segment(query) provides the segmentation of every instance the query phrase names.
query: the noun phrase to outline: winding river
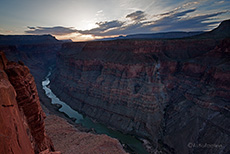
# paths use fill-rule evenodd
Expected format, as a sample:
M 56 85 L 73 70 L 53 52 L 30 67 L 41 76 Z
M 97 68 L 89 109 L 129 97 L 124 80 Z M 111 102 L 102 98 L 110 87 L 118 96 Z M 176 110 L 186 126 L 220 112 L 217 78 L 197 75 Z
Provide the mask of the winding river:
M 60 112 L 64 112 L 66 114 L 71 118 L 75 118 L 76 119 L 75 123 L 81 124 L 83 126 L 90 129 L 94 129 L 96 133 L 101 134 L 107 134 L 107 135 L 117 139 L 122 143 L 120 144 L 124 144 L 129 147 L 130 150 L 134 152 L 140 154 L 148 154 L 148 153 L 143 146 L 143 143 L 134 136 L 121 133 L 121 132 L 107 128 L 105 125 L 92 121 L 89 117 L 85 116 L 84 116 L 71 108 L 71 107 L 64 102 L 59 99 L 52 91 L 48 86 L 50 82 L 49 78 L 51 74 L 51 71 L 50 71 L 43 82 L 42 83 L 43 89 L 44 89 L 47 96 L 51 99 L 51 103 L 54 104 L 59 104 L 62 106 L 59 110 Z

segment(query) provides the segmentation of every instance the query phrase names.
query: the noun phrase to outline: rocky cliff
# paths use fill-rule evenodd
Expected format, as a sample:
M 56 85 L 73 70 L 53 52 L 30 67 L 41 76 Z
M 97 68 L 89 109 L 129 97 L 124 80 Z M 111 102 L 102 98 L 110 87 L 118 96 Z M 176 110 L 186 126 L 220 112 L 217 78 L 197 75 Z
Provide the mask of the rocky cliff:
M 34 77 L 38 92 L 41 104 L 46 106 L 50 106 L 49 100 L 47 100 L 43 91 L 41 83 L 44 78 L 47 74 L 49 67 L 55 64 L 56 52 L 61 49 L 61 44 L 59 43 L 54 43 L 40 44 L 39 45 L 39 41 L 34 43 L 38 43 L 38 44 L 28 44 L 27 42 L 23 41 L 24 43 L 25 44 L 15 45 L 5 45 L 0 41 L 0 50 L 4 51 L 7 58 L 11 61 L 23 61 L 28 68 L 29 68 L 31 73 Z M 13 40 L 14 38 L 15 37 L 11 36 L 11 40 Z M 18 35 L 15 39 L 15 40 L 17 40 Z M 24 39 L 21 39 L 25 41 L 26 36 Z M 23 36 L 20 37 L 23 38 Z M 39 39 L 34 39 L 37 40 Z
M 50 136 L 54 143 L 55 147 L 64 154 L 81 153 L 99 153 L 97 154 L 106 153 L 125 153 L 118 140 L 109 137 L 105 135 L 98 135 L 81 132 L 69 124 L 63 119 L 56 116 L 52 116 L 54 108 L 51 112 L 43 106 L 46 111 L 49 115 L 46 122 L 46 129 L 44 124 L 45 115 L 41 107 L 36 87 L 41 86 L 41 81 L 47 72 L 47 66 L 52 65 L 52 61 L 54 58 L 58 45 L 54 44 L 48 45 L 41 44 L 39 45 L 26 45 L 17 47 L 15 46 L 0 46 L 0 49 L 4 49 L 8 56 L 11 60 L 24 60 L 26 64 L 29 64 L 30 69 L 21 61 L 17 63 L 8 61 L 4 53 L 0 51 L 0 132 L 0 154 L 7 154 L 60 154 L 59 151 L 54 151 L 54 146 L 47 134 Z M 45 97 L 41 87 L 38 87 L 43 103 L 49 107 L 52 107 L 49 99 Z M 33 73 L 37 78 L 37 85 L 36 84 L 34 78 L 30 72 L 31 69 Z
M 26 154 L 39 153 L 45 150 L 49 152 L 54 150 L 53 145 L 51 141 L 46 134 L 44 127 L 44 121 L 45 115 L 42 110 L 40 104 L 36 87 L 33 76 L 30 73 L 28 68 L 21 62 L 17 63 L 13 62 L 8 62 L 3 52 L 0 52 L 0 99 L 1 97 L 0 104 L 1 102 L 0 111 L 0 120 L 1 124 L 0 128 L 0 141 L 1 139 L 0 153 L 5 154 L 20 154 L 24 153 Z
M 230 99 L 229 95 L 230 91 L 230 66 L 230 39 L 224 37 L 199 37 L 195 38 L 163 40 L 128 40 L 106 41 L 75 43 L 68 43 L 63 45 L 61 50 L 57 55 L 57 64 L 56 73 L 52 76 L 51 87 L 54 93 L 75 109 L 101 122 L 127 133 L 134 134 L 141 137 L 149 139 L 156 151 L 160 151 L 164 153 L 228 153 L 230 141 L 230 120 L 229 105 Z M 219 27 L 225 27 L 229 30 L 229 21 L 227 27 L 226 22 Z M 213 33 L 209 32 L 208 36 L 215 34 L 217 30 L 215 29 Z

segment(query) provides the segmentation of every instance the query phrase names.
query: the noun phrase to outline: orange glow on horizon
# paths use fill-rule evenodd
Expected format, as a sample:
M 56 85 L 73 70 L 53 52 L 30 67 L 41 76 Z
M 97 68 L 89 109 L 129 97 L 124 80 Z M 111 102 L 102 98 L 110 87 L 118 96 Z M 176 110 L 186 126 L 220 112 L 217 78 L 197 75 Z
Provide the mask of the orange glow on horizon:
M 94 40 L 96 38 L 92 35 L 84 35 L 77 33 L 71 33 L 73 34 L 61 35 L 55 35 L 55 37 L 59 40 L 66 40 L 70 39 L 75 42 L 79 42 L 86 41 Z
M 90 41 L 98 39 L 110 38 L 119 37 L 120 35 L 104 36 L 100 36 L 86 35 L 78 33 L 71 33 L 73 34 L 61 35 L 55 35 L 55 37 L 59 40 L 66 40 L 70 39 L 74 42 L 79 42 Z

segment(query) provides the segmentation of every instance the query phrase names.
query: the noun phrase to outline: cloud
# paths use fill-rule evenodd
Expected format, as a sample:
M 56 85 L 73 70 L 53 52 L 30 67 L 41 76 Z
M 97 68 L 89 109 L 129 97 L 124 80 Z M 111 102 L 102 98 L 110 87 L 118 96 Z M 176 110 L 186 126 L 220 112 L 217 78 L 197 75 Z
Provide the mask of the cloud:
M 186 8 L 197 5 L 198 4 L 200 3 L 196 1 L 194 2 L 189 2 L 185 3 L 182 5 L 173 9 L 173 10 L 163 13 L 154 15 L 151 17 L 159 17 L 166 16 L 174 14 L 178 12 L 180 12 L 180 10 L 186 9 Z M 188 10 L 192 10 L 194 9 L 190 9 Z
M 216 3 L 221 4 L 225 2 L 224 0 L 223 1 L 215 2 Z
M 199 4 L 200 2 L 195 1 L 193 2 L 188 2 L 183 4 L 183 5 L 176 8 L 173 10 L 179 10 L 180 9 L 187 8 L 187 7 Z
M 138 22 L 144 20 L 146 20 L 146 14 L 142 11 L 138 11 L 134 12 L 130 14 L 127 15 L 126 18 L 129 18 L 134 21 Z
M 218 21 L 213 21 L 211 20 L 212 18 L 230 11 L 223 11 L 207 14 L 202 14 L 190 15 L 195 13 L 197 9 L 195 8 L 190 8 L 192 9 L 182 10 L 177 10 L 169 11 L 165 13 L 161 14 L 158 15 L 158 19 L 156 20 L 151 19 L 147 20 L 143 20 L 145 19 L 147 15 L 142 11 L 136 11 L 127 15 L 126 17 L 131 19 L 136 22 L 129 23 L 131 22 L 122 22 L 117 20 L 95 23 L 99 26 L 90 30 L 81 31 L 77 31 L 80 33 L 86 35 L 100 36 L 123 35 L 142 33 L 166 32 L 169 31 L 199 31 L 206 30 L 210 28 L 209 26 L 214 24 L 218 24 L 220 22 Z M 192 5 L 190 4 L 186 4 L 186 6 L 188 5 Z
M 99 36 L 104 36 L 106 33 L 106 36 L 108 32 L 114 30 L 116 30 L 122 27 L 124 23 L 125 22 L 117 21 L 119 20 L 114 20 L 112 21 L 108 21 L 96 23 L 99 26 L 96 28 L 94 28 L 90 30 L 85 30 L 83 31 L 79 30 L 78 32 L 82 34 L 89 34 Z
M 71 27 L 60 27 L 62 26 L 56 27 L 27 27 L 28 29 L 25 33 L 36 34 L 49 34 L 63 36 L 71 33 L 71 36 L 91 38 L 100 37 L 109 37 L 117 35 L 125 35 L 143 33 L 154 33 L 158 32 L 179 31 L 197 31 L 208 30 L 214 25 L 220 23 L 217 17 L 230 11 L 222 11 L 210 13 L 198 14 L 200 12 L 198 4 L 201 4 L 200 0 L 197 1 L 185 3 L 180 6 L 173 8 L 167 12 L 160 13 L 155 15 L 148 14 L 142 10 L 135 11 L 127 14 L 123 20 L 124 21 L 117 20 L 98 22 L 96 23 L 97 27 L 87 30 L 78 30 Z M 98 20 L 103 20 L 99 17 L 104 14 L 103 10 L 99 10 L 96 15 Z
M 198 15 L 190 17 L 182 18 L 180 18 L 190 13 L 195 12 L 196 9 L 191 9 L 184 11 L 175 13 L 168 16 L 162 18 L 158 20 L 153 22 L 151 25 L 152 28 L 158 28 L 158 30 L 163 31 L 171 31 L 182 30 L 186 31 L 197 30 L 206 30 L 210 27 L 207 26 L 219 23 L 218 21 L 210 21 L 212 17 L 215 17 L 224 13 L 226 13 L 226 11 L 217 12 L 209 14 Z
M 63 27 L 59 26 L 53 27 L 32 27 L 28 26 L 27 28 L 30 30 L 25 31 L 26 33 L 33 34 L 45 34 L 60 35 L 65 35 L 78 32 L 77 30 L 71 27 Z
M 123 24 L 124 23 L 117 20 L 112 20 L 114 21 L 108 21 L 96 23 L 99 27 L 99 29 L 105 30 L 108 29 L 122 26 Z
M 98 12 L 97 10 L 97 14 L 103 13 L 103 10 L 99 10 Z
M 37 28 L 28 26 L 27 28 L 31 30 L 35 29 Z
M 196 11 L 196 9 L 188 9 L 190 10 L 179 11 L 181 12 L 177 11 L 171 11 L 158 15 L 162 17 L 161 18 L 157 20 L 152 22 L 151 25 L 151 26 L 156 27 L 162 26 L 162 28 L 165 27 L 172 26 L 178 22 L 178 21 L 183 20 L 180 18 L 188 14 Z

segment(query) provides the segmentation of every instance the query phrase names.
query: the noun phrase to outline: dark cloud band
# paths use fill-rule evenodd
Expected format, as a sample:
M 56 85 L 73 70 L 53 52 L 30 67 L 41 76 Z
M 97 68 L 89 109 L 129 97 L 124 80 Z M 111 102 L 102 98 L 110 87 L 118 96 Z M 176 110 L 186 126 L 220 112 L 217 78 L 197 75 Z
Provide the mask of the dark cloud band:
M 146 14 L 142 11 L 137 11 L 132 13 L 127 15 L 126 18 L 130 18 L 131 20 L 139 22 L 137 21 L 141 21 L 146 19 Z
M 26 33 L 35 34 L 45 34 L 60 35 L 65 35 L 77 32 L 77 30 L 73 29 L 75 28 L 69 27 L 71 28 L 58 26 L 56 27 L 29 27 L 28 25 L 28 29 L 30 30 L 25 31 Z
M 137 11 L 127 15 L 126 18 L 129 18 L 136 22 L 134 22 L 129 24 L 126 24 L 117 20 L 97 23 L 97 25 L 100 27 L 89 30 L 82 31 L 78 31 L 79 33 L 84 34 L 88 34 L 96 36 L 123 35 L 141 33 L 165 32 L 170 31 L 200 31 L 207 30 L 207 28 L 211 28 L 208 26 L 219 23 L 221 21 L 212 21 L 211 18 L 212 18 L 225 13 L 229 11 L 214 12 L 216 13 L 199 15 L 187 17 L 189 13 L 190 14 L 195 12 L 197 8 L 193 8 L 191 9 L 190 9 L 178 11 L 178 9 L 161 14 L 157 15 L 159 19 L 157 20 L 152 20 L 146 21 L 145 19 L 147 15 L 142 11 Z
M 126 18 L 131 19 L 131 22 L 125 21 L 114 20 L 95 23 L 98 27 L 87 30 L 77 30 L 71 27 L 63 27 L 59 26 L 53 27 L 28 27 L 29 30 L 25 31 L 26 33 L 35 34 L 44 34 L 61 35 L 65 35 L 73 33 L 78 33 L 84 35 L 103 36 L 120 35 L 124 35 L 142 33 L 166 32 L 169 31 L 201 31 L 210 29 L 212 25 L 217 24 L 221 21 L 211 20 L 215 17 L 225 13 L 229 13 L 229 11 L 222 11 L 208 14 L 204 14 L 194 15 L 197 10 L 196 8 L 184 9 L 187 7 L 198 2 L 193 2 L 191 3 L 187 3 L 182 6 L 161 14 L 151 16 L 146 14 L 144 11 L 139 10 L 126 15 Z M 158 18 L 156 21 L 156 17 Z M 148 21 L 147 19 L 148 16 Z

